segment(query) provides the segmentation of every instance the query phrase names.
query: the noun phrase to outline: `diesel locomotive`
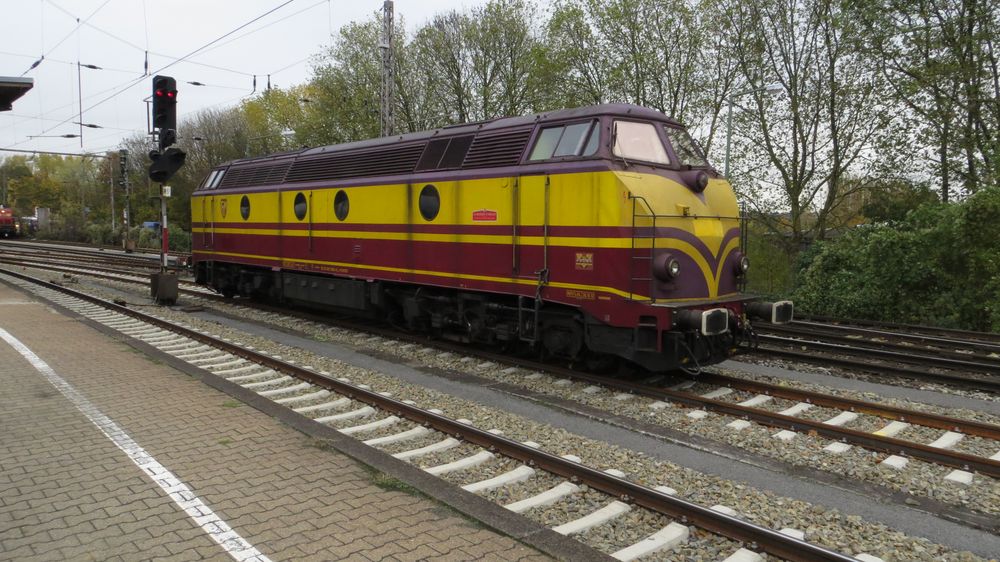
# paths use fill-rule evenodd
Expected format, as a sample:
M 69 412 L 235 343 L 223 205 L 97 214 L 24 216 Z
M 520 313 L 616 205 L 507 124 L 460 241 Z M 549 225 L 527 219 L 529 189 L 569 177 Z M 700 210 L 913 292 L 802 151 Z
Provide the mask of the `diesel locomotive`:
M 196 280 L 225 295 L 274 300 L 382 318 L 398 326 L 456 340 L 527 349 L 597 367 L 622 359 L 655 372 L 721 362 L 752 332 L 751 318 L 781 323 L 792 320 L 791 302 L 761 303 L 740 291 L 750 262 L 741 247 L 740 212 L 732 186 L 714 170 L 681 124 L 656 111 L 628 104 L 607 104 L 440 128 L 436 130 L 237 160 L 216 166 L 192 195 L 192 258 Z

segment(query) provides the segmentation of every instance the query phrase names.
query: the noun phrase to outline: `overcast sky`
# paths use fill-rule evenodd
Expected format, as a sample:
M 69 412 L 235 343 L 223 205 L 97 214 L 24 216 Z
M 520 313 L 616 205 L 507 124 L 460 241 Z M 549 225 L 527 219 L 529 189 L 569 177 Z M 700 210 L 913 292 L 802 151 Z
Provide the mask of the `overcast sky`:
M 146 130 L 146 104 L 142 102 L 151 92 L 151 76 L 143 77 L 145 52 L 149 50 L 149 72 L 174 76 L 178 83 L 178 118 L 205 108 L 232 106 L 253 92 L 253 75 L 257 75 L 257 91 L 265 88 L 270 73 L 272 86 L 288 86 L 306 82 L 310 75 L 310 57 L 320 52 L 344 24 L 367 19 L 382 9 L 382 0 L 291 0 L 241 0 L 0 0 L 0 76 L 21 76 L 43 53 L 46 60 L 23 76 L 34 78 L 34 89 L 14 103 L 13 111 L 0 112 L 0 148 L 73 152 L 100 152 L 114 148 L 122 137 Z M 486 0 L 395 0 L 396 21 L 402 18 L 410 32 L 439 12 L 482 5 Z M 28 136 L 76 134 L 80 133 L 78 91 L 83 91 L 83 123 L 101 125 L 102 129 L 84 128 L 82 149 L 78 138 L 32 138 Z M 186 60 L 170 63 L 276 8 L 276 10 Z M 81 69 L 78 77 L 78 63 L 100 66 L 103 70 Z M 193 80 L 207 86 L 188 85 Z

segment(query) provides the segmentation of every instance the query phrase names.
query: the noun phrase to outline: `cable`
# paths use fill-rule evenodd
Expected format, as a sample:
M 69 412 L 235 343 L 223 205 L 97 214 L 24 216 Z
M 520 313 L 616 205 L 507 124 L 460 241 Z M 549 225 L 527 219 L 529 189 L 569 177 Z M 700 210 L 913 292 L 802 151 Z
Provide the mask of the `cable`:
M 103 3 L 81 22 L 79 18 L 75 18 L 77 22 L 76 26 L 54 46 L 41 56 L 42 57 L 20 75 L 23 76 L 35 68 L 44 60 L 46 56 L 50 54 L 77 31 L 87 21 L 95 15 L 105 6 L 111 1 L 109 0 L 105 0 L 105 2 Z M 59 10 L 65 11 L 51 0 L 47 1 Z
M 307 57 L 300 60 L 290 64 L 272 72 L 268 73 L 268 75 L 273 75 L 277 74 L 302 63 L 307 61 L 312 57 Z
M 312 9 L 328 1 L 326 0 L 320 0 L 318 2 L 291 14 L 279 19 L 256 28 L 213 47 L 204 51 L 207 52 L 217 49 L 250 35 L 262 30 Z
M 17 114 L 8 112 L 3 115 L 6 116 L 15 117 L 26 120 L 36 120 L 43 121 L 58 122 L 58 119 L 46 118 L 42 117 Z M 105 126 L 100 126 L 101 129 L 129 132 L 140 131 L 137 129 L 130 129 Z
M 202 46 L 181 57 L 153 72 L 153 74 L 157 74 L 174 65 L 181 62 L 238 31 L 291 3 L 296 0 L 287 0 L 275 7 Z M 84 111 L 88 111 L 114 98 L 128 90 L 143 80 L 146 76 L 144 75 L 124 85 L 117 91 L 95 103 L 87 107 Z M 42 135 L 72 120 L 74 116 L 71 116 L 39 134 Z M 12 147 L 27 141 L 27 139 L 7 146 L 7 148 Z
M 106 36 L 122 43 L 147 55 L 153 55 L 169 59 L 175 59 L 175 56 L 151 51 L 108 31 L 88 22 L 83 22 L 82 24 Z M 186 61 L 190 64 L 201 66 L 218 70 L 247 76 L 251 76 L 252 74 L 227 68 L 191 61 Z M 53 4 L 69 17 L 79 20 L 74 15 L 57 5 Z M 150 75 L 147 67 L 144 75 Z M 45 0 L 51 4 L 53 0 Z M 148 29 L 147 31 L 147 45 L 148 43 Z
M 90 99 L 104 94 L 122 87 L 126 89 L 145 77 L 141 76 L 136 80 L 131 80 L 125 83 L 120 84 L 88 96 L 84 99 Z M 37 135 L 44 135 L 53 130 L 70 121 L 76 117 L 76 113 L 61 121 L 56 125 L 42 131 Z M 6 148 L 14 147 L 29 141 L 30 137 L 9 145 Z M 67 107 L 70 107 L 74 104 L 65 104 L 54 109 L 50 109 L 50 111 L 57 111 Z M 100 104 L 96 104 L 88 107 L 85 111 L 88 111 Z M 105 98 L 101 103 L 111 98 Z M 57 121 L 54 119 L 46 119 L 52 121 Z
M 216 43 L 238 31 L 265 17 L 287 5 L 295 1 L 296 0 L 286 0 L 285 2 L 257 17 L 199 48 L 161 68 L 155 72 L 158 73 L 204 50 L 210 46 Z

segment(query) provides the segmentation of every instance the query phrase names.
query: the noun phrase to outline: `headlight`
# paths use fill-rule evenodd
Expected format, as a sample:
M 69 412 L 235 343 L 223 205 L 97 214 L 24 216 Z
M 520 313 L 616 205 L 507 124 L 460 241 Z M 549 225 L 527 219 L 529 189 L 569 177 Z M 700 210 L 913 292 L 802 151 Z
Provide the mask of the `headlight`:
M 653 272 L 656 278 L 663 282 L 669 282 L 678 276 L 681 268 L 679 261 L 669 253 L 660 253 L 654 259 L 653 268 Z
M 737 252 L 737 258 L 735 264 L 735 273 L 738 275 L 742 275 L 746 274 L 749 269 L 750 265 L 750 261 L 748 257 L 741 252 Z
M 701 171 L 696 175 L 695 180 L 694 191 L 700 193 L 704 191 L 707 187 L 710 179 L 708 173 Z

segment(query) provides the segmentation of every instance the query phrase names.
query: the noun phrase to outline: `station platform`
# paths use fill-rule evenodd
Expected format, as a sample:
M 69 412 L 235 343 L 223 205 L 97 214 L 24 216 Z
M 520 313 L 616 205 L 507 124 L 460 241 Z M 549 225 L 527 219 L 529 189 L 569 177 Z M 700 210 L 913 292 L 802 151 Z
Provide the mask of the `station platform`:
M 486 528 L 275 419 L 74 318 L 67 317 L 32 297 L 0 282 L 0 560 L 420 560 L 541 560 L 549 557 L 515 539 Z

